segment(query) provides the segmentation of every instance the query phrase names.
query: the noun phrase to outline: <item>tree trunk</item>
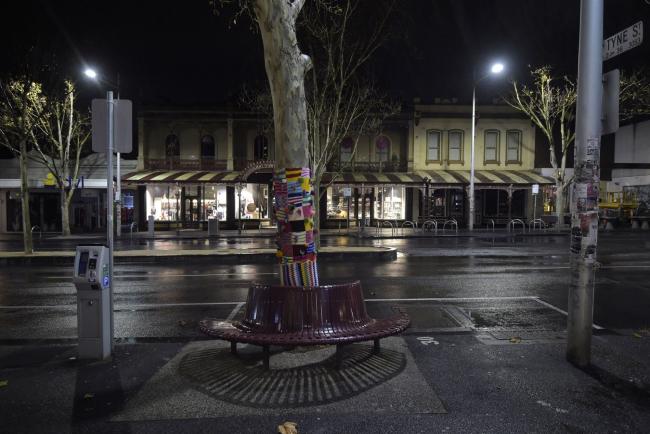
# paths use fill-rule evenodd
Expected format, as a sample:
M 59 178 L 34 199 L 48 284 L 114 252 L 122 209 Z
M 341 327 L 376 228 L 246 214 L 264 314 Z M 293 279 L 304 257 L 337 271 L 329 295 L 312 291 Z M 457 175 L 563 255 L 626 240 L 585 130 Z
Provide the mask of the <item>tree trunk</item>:
M 556 179 L 556 211 L 557 221 L 556 230 L 559 231 L 564 223 L 564 209 L 565 205 L 564 196 L 565 196 L 563 186 L 563 181 L 560 179 Z
M 311 287 L 318 285 L 314 231 L 314 201 L 308 155 L 308 140 L 307 117 L 304 83 L 305 72 L 312 66 L 309 57 L 301 53 L 297 42 L 295 22 L 304 1 L 270 0 L 256 0 L 254 8 L 264 47 L 265 67 L 270 86 L 273 104 L 275 135 L 275 169 L 274 182 L 275 212 L 278 224 L 277 253 L 280 263 L 280 279 L 282 285 Z
M 321 231 L 320 208 L 320 177 L 316 177 L 312 180 L 314 181 L 313 186 L 313 206 L 314 210 L 313 214 L 314 228 L 314 239 L 316 250 L 320 250 L 321 240 Z
M 61 214 L 62 218 L 62 235 L 67 236 L 71 234 L 70 228 L 69 215 L 69 202 L 65 191 L 65 187 L 60 187 Z
M 27 255 L 33 253 L 33 244 L 31 228 L 31 222 L 29 200 L 29 192 L 27 174 L 27 148 L 26 143 L 23 139 L 20 144 L 19 162 L 20 166 L 21 190 L 21 204 L 23 229 L 24 251 Z

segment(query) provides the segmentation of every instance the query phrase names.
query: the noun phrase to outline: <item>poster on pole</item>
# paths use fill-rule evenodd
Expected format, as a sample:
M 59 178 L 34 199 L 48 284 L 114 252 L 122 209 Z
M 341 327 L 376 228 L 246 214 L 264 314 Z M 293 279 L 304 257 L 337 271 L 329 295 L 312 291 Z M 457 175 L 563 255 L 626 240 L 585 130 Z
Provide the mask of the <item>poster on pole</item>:
M 132 152 L 132 101 L 124 99 L 114 99 L 114 152 L 127 153 Z M 92 136 L 92 151 L 100 153 L 105 153 L 107 148 L 107 124 L 108 108 L 106 99 L 93 99 L 91 107 L 92 113 L 92 120 L 91 124 Z

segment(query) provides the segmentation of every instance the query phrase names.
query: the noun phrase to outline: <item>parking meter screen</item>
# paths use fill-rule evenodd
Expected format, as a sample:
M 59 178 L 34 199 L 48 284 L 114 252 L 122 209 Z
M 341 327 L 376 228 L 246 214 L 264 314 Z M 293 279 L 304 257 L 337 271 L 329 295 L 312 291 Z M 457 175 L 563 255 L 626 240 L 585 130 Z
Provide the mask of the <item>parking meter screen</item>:
M 77 276 L 81 276 L 85 275 L 86 271 L 87 264 L 89 256 L 89 252 L 85 251 L 83 251 L 82 253 L 81 251 L 78 267 L 78 271 Z

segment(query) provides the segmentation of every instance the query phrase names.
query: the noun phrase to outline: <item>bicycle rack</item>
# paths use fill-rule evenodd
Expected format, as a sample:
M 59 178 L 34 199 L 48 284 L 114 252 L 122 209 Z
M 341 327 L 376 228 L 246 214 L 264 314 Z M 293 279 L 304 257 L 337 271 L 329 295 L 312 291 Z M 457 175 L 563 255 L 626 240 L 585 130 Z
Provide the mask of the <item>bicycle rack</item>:
M 433 220 L 427 220 L 423 222 L 422 227 L 422 232 L 423 232 L 428 228 L 433 227 L 435 231 L 435 234 L 437 234 L 438 229 L 438 225 L 437 221 Z
M 402 230 L 402 234 L 404 234 L 404 229 L 408 224 L 413 230 L 413 232 L 416 232 L 417 226 L 417 224 L 411 221 L 404 221 L 402 224 L 401 228 Z
M 445 221 L 443 225 L 443 233 L 445 232 L 447 224 L 449 224 L 451 229 L 452 227 L 455 228 L 456 235 L 458 232 L 458 225 L 456 220 L 455 219 L 451 219 L 446 221 Z
M 526 231 L 526 226 L 524 222 L 520 219 L 512 219 L 508 224 L 508 232 L 511 232 L 511 226 L 512 228 L 512 232 L 514 232 L 516 224 L 521 224 L 523 232 L 524 234 Z
M 541 219 L 532 219 L 528 222 L 528 226 L 529 232 L 536 229 L 538 225 L 540 230 L 545 229 L 545 224 L 543 220 Z
M 39 232 L 39 240 L 43 239 L 42 238 L 42 232 L 39 226 L 37 225 L 36 225 L 31 228 L 31 233 L 33 237 L 34 232 L 37 231 Z
M 488 224 L 491 223 L 492 227 L 492 232 L 495 232 L 495 223 L 494 219 L 490 219 L 489 222 L 486 222 L 486 229 L 490 229 L 489 228 Z
M 390 227 L 391 229 L 391 236 L 396 236 L 396 229 L 390 221 L 385 220 L 380 223 L 381 222 L 377 222 L 377 227 L 376 232 L 378 235 L 381 234 L 381 230 L 385 227 Z

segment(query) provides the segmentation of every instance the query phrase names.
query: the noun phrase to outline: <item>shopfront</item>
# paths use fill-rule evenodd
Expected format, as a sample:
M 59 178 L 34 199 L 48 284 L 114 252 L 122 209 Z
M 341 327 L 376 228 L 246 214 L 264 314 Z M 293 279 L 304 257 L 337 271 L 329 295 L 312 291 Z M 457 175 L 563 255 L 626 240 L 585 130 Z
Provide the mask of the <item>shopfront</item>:
M 239 228 L 238 220 L 249 220 L 270 221 L 272 202 L 269 196 L 269 180 L 261 176 L 259 182 L 239 183 L 240 172 L 143 171 L 133 173 L 124 178 L 123 182 L 132 188 L 137 185 L 144 189 L 144 195 L 146 216 L 153 215 L 157 230 L 186 229 L 206 229 L 208 219 L 217 219 L 224 222 L 223 228 Z
M 395 225 L 401 226 L 405 221 L 422 222 L 426 220 L 456 220 L 461 227 L 466 225 L 469 208 L 468 197 L 469 171 L 452 171 L 432 170 L 401 173 L 344 173 L 337 176 L 327 191 L 325 227 L 338 227 L 337 221 L 349 220 L 352 226 L 363 223 L 373 226 L 384 219 Z M 475 199 L 476 207 L 475 222 L 478 226 L 495 219 L 495 224 L 506 224 L 512 218 L 528 219 L 531 213 L 530 189 L 533 184 L 550 185 L 553 180 L 531 171 L 475 171 Z M 333 174 L 325 174 L 324 181 L 328 183 Z

